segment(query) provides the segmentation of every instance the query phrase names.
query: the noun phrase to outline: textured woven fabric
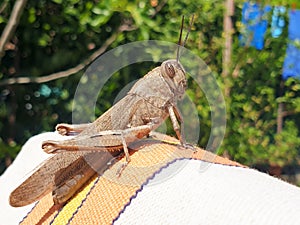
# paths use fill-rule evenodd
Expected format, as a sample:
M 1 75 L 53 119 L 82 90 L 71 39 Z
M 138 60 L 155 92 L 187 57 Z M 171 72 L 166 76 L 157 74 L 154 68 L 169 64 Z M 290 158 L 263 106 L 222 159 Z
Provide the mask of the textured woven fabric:
M 131 199 L 141 187 L 154 173 L 174 160 L 184 158 L 196 158 L 214 162 L 232 165 L 240 165 L 236 163 L 199 149 L 197 153 L 183 148 L 179 148 L 175 145 L 155 142 L 149 143 L 139 142 L 134 148 L 140 150 L 131 155 L 131 162 L 125 169 L 120 177 L 116 176 L 117 172 L 124 160 L 123 159 L 108 170 L 101 176 L 97 176 L 92 179 L 87 186 L 65 205 L 61 209 L 53 206 L 52 199 L 50 194 L 43 198 L 23 220 L 21 224 L 73 224 L 110 224 L 118 217 L 120 212 L 124 209 L 125 205 L 129 204 Z M 208 165 L 203 163 L 203 168 Z
M 130 203 L 115 221 L 115 225 L 124 224 L 187 224 L 224 225 L 256 225 L 260 224 L 267 225 L 282 224 L 286 225 L 299 224 L 300 218 L 300 189 L 270 176 L 248 168 L 228 166 L 217 164 L 208 164 L 211 166 L 203 168 L 204 161 L 181 159 L 169 165 L 160 171 L 146 184 L 137 193 Z
M 29 139 L 22 147 L 21 151 L 13 162 L 0 177 L 0 224 L 7 225 L 14 225 L 19 223 L 28 213 L 32 209 L 36 203 L 31 204 L 23 207 L 14 208 L 9 205 L 9 197 L 10 193 L 31 175 L 36 169 L 40 165 L 47 159 L 52 156 L 50 154 L 46 154 L 41 148 L 42 142 L 46 140 L 64 140 L 70 138 L 66 136 L 62 136 L 55 132 L 46 132 L 34 136 Z
M 195 153 L 184 148 L 180 148 L 175 145 L 178 141 L 167 136 L 160 136 L 159 138 L 173 144 L 168 144 L 151 141 L 141 141 L 130 147 L 139 150 L 131 154 L 131 161 L 129 165 L 123 172 L 121 177 L 117 177 L 116 173 L 124 159 L 114 165 L 101 176 L 95 175 L 78 194 L 63 206 L 53 206 L 53 201 L 50 193 L 40 200 L 19 224 L 114 224 L 209 224 L 213 225 L 226 224 L 265 224 L 297 224 L 300 219 L 300 189 L 294 186 L 221 157 L 200 149 Z M 1 217 L 7 214 L 5 210 L 0 212 L 0 224 L 16 224 Z M 35 146 L 41 145 L 35 142 Z

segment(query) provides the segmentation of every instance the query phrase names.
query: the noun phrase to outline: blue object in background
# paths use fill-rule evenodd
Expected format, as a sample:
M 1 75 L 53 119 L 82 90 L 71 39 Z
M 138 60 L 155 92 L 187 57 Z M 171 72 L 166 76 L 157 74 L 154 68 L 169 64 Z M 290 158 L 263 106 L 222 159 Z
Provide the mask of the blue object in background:
M 290 39 L 287 47 L 285 60 L 283 66 L 283 71 L 282 75 L 283 79 L 287 79 L 289 77 L 296 77 L 300 79 L 300 25 L 299 27 L 300 19 L 300 10 L 290 10 L 289 13 L 289 20 L 288 35 L 289 39 Z
M 275 6 L 273 10 L 272 19 L 271 27 L 271 31 L 272 37 L 277 38 L 282 34 L 283 30 L 283 29 L 285 25 L 284 15 L 286 11 L 286 8 L 283 6 Z
M 293 9 L 289 11 L 289 20 L 288 35 L 289 39 L 294 41 L 294 40 L 298 39 L 299 41 L 300 37 L 300 25 L 299 27 L 300 19 L 300 10 L 295 10 Z
M 267 13 L 271 11 L 271 7 L 270 6 L 266 6 L 262 7 L 262 6 L 256 3 L 253 3 L 245 2 L 243 6 L 242 13 L 242 22 L 244 25 L 245 29 L 239 37 L 241 45 L 245 46 L 252 46 L 259 50 L 262 50 L 264 46 L 264 36 L 267 29 L 268 23 L 267 17 L 268 17 Z

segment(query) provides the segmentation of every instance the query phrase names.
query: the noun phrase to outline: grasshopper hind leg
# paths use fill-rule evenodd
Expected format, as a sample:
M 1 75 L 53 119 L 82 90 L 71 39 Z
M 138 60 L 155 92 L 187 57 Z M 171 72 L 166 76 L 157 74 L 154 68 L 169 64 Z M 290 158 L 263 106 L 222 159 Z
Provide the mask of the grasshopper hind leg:
M 90 126 L 90 123 L 82 124 L 67 124 L 63 123 L 61 124 L 57 124 L 56 128 L 55 128 L 58 133 L 64 136 L 72 136 L 76 135 L 80 133 L 85 129 Z

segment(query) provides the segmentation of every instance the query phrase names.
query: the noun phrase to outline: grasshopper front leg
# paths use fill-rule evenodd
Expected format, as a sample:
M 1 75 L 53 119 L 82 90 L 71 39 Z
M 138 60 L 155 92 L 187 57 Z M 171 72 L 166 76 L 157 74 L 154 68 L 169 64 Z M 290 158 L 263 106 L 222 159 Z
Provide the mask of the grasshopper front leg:
M 168 110 L 169 114 L 173 127 L 174 131 L 175 131 L 178 138 L 180 142 L 183 147 L 193 149 L 194 151 L 194 146 L 191 145 L 186 142 L 184 131 L 184 123 L 183 118 L 180 112 L 176 106 L 177 105 L 172 105 L 168 107 Z M 178 122 L 178 120 L 180 122 L 180 126 Z
M 168 111 L 173 127 L 174 131 L 175 131 L 178 138 L 181 144 L 181 145 L 185 146 L 186 144 L 186 142 L 184 132 L 184 123 L 181 114 L 175 105 L 172 105 L 168 107 Z M 180 125 L 179 126 L 178 119 L 180 123 Z

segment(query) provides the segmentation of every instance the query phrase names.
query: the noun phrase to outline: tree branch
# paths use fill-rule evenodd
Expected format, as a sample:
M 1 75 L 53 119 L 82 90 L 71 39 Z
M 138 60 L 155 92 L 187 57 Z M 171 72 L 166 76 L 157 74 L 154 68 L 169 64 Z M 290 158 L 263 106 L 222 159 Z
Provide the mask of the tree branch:
M 283 111 L 281 114 L 282 118 L 283 117 L 294 115 L 300 112 L 294 111 Z
M 0 39 L 0 60 L 1 62 L 1 58 L 5 55 L 5 47 L 6 43 L 10 40 L 13 35 L 16 28 L 18 24 L 24 8 L 26 4 L 27 0 L 16 0 L 8 22 L 4 29 Z
M 66 70 L 39 77 L 19 77 L 6 79 L 2 81 L 0 81 L 0 86 L 16 84 L 38 83 L 43 83 L 47 82 L 61 78 L 67 77 L 71 75 L 75 74 L 83 69 L 88 65 L 94 61 L 97 57 L 104 53 L 109 46 L 117 39 L 118 35 L 124 31 L 129 31 L 135 29 L 137 29 L 130 26 L 126 24 L 122 24 L 118 29 L 118 30 L 111 35 L 98 50 L 97 50 L 88 58 L 81 63 L 74 67 Z

